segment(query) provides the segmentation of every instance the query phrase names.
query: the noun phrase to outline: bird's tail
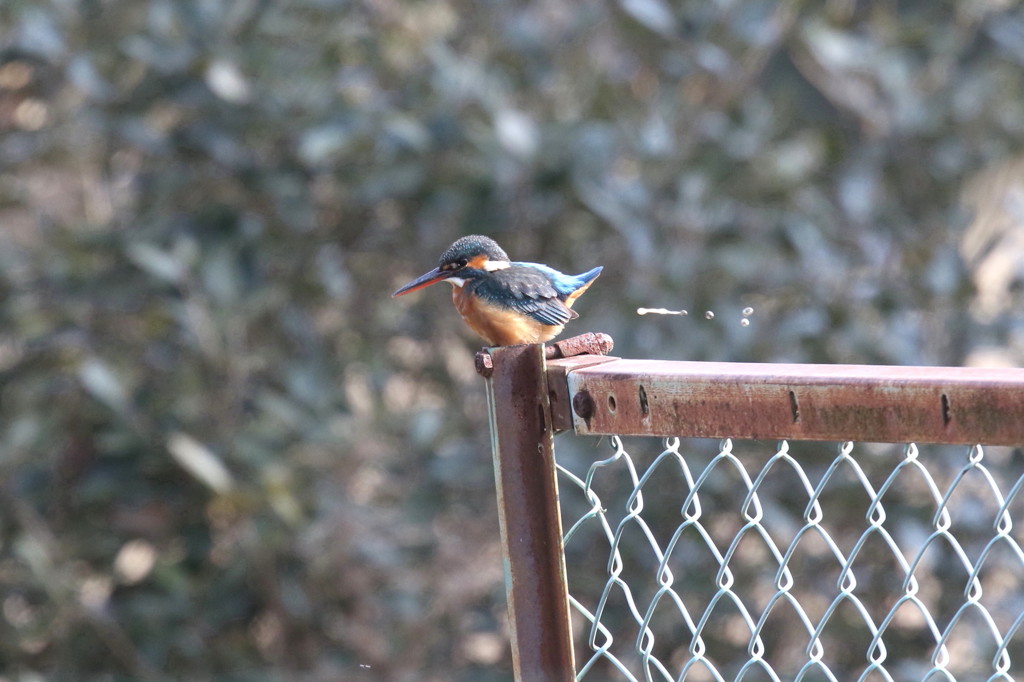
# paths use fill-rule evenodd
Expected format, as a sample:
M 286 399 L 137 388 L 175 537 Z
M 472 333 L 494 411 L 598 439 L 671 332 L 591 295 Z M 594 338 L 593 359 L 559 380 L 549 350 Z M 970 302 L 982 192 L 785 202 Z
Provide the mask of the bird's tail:
M 567 307 L 571 307 L 576 298 L 583 294 L 594 280 L 599 276 L 604 267 L 598 266 L 586 272 L 576 276 L 570 279 L 575 280 L 575 285 L 572 291 L 566 296 L 565 303 Z
M 580 287 L 587 285 L 599 276 L 603 269 L 603 266 L 598 266 L 584 273 L 575 276 L 575 279 Z

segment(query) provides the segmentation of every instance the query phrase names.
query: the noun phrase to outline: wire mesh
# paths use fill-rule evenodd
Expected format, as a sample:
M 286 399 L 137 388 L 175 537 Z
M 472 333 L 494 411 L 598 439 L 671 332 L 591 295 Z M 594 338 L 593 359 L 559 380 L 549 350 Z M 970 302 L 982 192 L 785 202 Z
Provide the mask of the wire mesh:
M 612 455 L 595 461 L 576 447 L 556 447 L 578 680 L 613 680 L 1011 680 L 1024 674 L 1024 458 L 1014 448 L 784 442 L 665 440 L 660 454 L 645 455 L 654 439 L 639 439 L 627 449 L 625 439 L 612 437 Z

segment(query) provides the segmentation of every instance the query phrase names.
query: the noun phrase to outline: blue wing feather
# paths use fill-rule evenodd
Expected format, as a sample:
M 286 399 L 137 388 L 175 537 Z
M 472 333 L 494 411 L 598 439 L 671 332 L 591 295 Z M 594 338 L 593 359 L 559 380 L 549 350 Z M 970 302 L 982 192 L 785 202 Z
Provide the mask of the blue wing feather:
M 576 315 L 566 306 L 560 293 L 546 274 L 533 268 L 523 267 L 514 264 L 509 268 L 492 272 L 489 278 L 468 281 L 465 287 L 471 287 L 474 293 L 490 303 L 514 310 L 528 316 L 542 324 L 552 326 L 563 325 Z
M 587 285 L 601 273 L 603 267 L 597 267 L 580 275 L 570 276 L 542 264 L 514 262 L 507 268 L 491 272 L 489 277 L 469 280 L 465 286 L 489 303 L 511 309 L 528 316 L 542 324 L 552 326 L 563 325 L 578 316 L 566 303 L 572 293 Z

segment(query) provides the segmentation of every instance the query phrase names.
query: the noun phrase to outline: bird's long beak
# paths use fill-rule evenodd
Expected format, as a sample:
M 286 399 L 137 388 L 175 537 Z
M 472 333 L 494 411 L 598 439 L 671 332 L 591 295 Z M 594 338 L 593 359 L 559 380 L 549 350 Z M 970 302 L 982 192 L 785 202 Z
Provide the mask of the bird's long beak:
M 435 268 L 401 287 L 392 294 L 393 298 L 425 287 L 448 278 L 455 274 L 454 271 L 444 271 L 439 268 Z

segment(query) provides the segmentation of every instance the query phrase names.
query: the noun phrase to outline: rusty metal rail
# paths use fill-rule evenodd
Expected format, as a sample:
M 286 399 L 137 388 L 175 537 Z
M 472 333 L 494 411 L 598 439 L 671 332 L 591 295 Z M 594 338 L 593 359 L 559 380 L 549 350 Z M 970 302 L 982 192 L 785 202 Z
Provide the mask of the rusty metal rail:
M 556 385 L 559 412 L 551 418 L 562 428 L 574 428 L 578 434 L 679 436 L 690 437 L 897 442 L 920 442 L 960 444 L 1018 445 L 1024 443 L 1024 368 L 905 367 L 850 365 L 800 365 L 627 360 L 604 358 L 602 364 L 583 366 L 580 358 L 550 361 L 548 365 L 549 384 L 564 377 L 566 386 Z

